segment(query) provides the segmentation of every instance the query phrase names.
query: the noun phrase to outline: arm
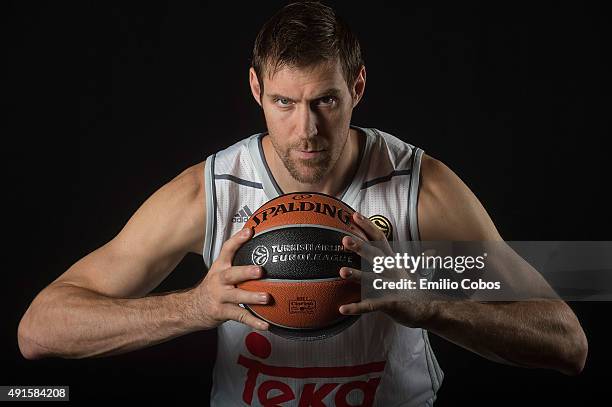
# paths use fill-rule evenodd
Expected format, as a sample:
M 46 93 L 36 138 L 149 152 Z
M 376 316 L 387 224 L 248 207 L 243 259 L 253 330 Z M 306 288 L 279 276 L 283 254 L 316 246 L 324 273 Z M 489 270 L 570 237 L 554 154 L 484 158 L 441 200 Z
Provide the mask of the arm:
M 197 211 L 197 202 L 204 202 L 198 174 L 203 167 L 199 165 L 187 170 L 162 187 L 143 203 L 115 238 L 78 261 L 37 295 L 22 318 L 18 330 L 18 341 L 22 354 L 30 360 L 46 356 L 57 356 L 71 358 L 111 355 L 153 345 L 195 329 L 195 324 L 188 318 L 189 310 L 184 307 L 187 294 L 183 292 L 169 293 L 165 295 L 144 297 L 162 281 L 189 251 L 203 240 L 202 210 Z
M 525 367 L 551 368 L 567 374 L 578 374 L 584 367 L 588 347 L 585 335 L 575 315 L 566 303 L 560 300 L 542 300 L 509 302 L 433 301 L 426 303 L 391 302 L 390 303 L 366 301 L 360 303 L 343 306 L 341 311 L 345 313 L 359 313 L 379 309 L 390 314 L 397 322 L 413 327 L 418 326 L 435 333 L 458 345 L 496 362 Z M 475 196 L 456 174 L 441 162 L 424 154 L 422 165 L 422 177 L 418 206 L 418 219 L 422 241 L 498 241 L 502 240 L 488 214 Z M 355 217 L 355 222 L 371 236 L 370 240 L 381 240 L 381 236 L 372 223 Z M 359 250 L 360 243 L 356 242 L 355 250 Z M 342 277 L 351 277 L 346 273 L 341 273 Z
M 103 246 L 81 259 L 37 295 L 22 318 L 18 330 L 18 343 L 22 353 L 28 360 L 51 356 L 78 358 L 112 355 L 154 345 L 193 331 L 211 328 L 230 318 L 254 323 L 245 315 L 224 302 L 228 300 L 242 300 L 252 304 L 252 296 L 226 289 L 233 279 L 257 278 L 245 269 L 232 268 L 226 262 L 215 262 L 204 279 L 195 288 L 167 293 L 145 296 L 170 273 L 188 252 L 200 253 L 203 246 L 205 222 L 203 163 L 188 169 L 154 193 L 136 212 L 116 237 Z M 245 238 L 231 238 L 223 247 L 228 257 L 244 242 Z
M 422 323 L 423 327 L 459 345 L 491 360 L 518 366 L 556 369 L 566 374 L 577 374 L 583 369 L 587 352 L 587 340 L 578 320 L 568 305 L 561 300 L 539 300 L 535 301 L 500 302 L 450 301 L 432 304 L 429 317 Z M 422 185 L 419 197 L 418 215 L 422 240 L 487 241 L 502 240 L 488 214 L 476 197 L 455 173 L 438 160 L 425 156 L 422 165 Z

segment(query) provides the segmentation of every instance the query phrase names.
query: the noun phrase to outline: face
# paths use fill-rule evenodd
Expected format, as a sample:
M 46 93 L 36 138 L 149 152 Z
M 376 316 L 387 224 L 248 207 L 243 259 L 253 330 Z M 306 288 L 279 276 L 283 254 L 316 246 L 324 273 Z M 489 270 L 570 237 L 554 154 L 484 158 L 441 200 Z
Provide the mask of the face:
M 263 109 L 270 139 L 278 156 L 292 177 L 299 182 L 307 184 L 317 184 L 329 173 L 340 157 L 348 137 L 352 111 L 358 99 L 353 97 L 344 78 L 339 61 L 332 63 L 324 63 L 308 68 L 282 67 L 270 78 L 268 74 L 264 74 L 264 92 L 260 100 L 257 79 L 251 68 L 251 85 L 253 93 Z

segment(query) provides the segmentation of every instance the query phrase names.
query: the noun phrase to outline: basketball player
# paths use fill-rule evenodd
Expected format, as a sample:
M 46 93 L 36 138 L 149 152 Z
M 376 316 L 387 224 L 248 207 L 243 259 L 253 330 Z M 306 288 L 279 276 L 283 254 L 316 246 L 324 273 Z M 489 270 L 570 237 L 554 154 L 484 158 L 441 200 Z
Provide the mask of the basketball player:
M 357 210 L 353 220 L 368 239 L 478 241 L 502 240 L 483 206 L 455 173 L 420 149 L 378 129 L 351 125 L 351 114 L 365 92 L 366 73 L 357 39 L 329 7 L 316 3 L 296 3 L 284 7 L 263 26 L 256 40 L 249 76 L 252 95 L 264 113 L 267 129 L 207 157 L 205 161 L 189 168 L 154 193 L 111 241 L 78 261 L 37 296 L 21 320 L 18 332 L 20 350 L 28 360 L 45 357 L 82 358 L 117 354 L 157 344 L 194 331 L 217 328 L 219 341 L 211 401 L 214 406 L 265 405 L 309 406 L 338 405 L 420 406 L 433 404 L 444 376 L 429 345 L 428 332 L 432 332 L 491 360 L 517 366 L 547 368 L 570 374 L 580 373 L 586 360 L 587 341 L 577 318 L 563 300 L 501 303 L 457 302 L 423 304 L 413 307 L 395 303 L 374 307 L 368 302 L 343 305 L 339 310 L 346 314 L 363 314 L 356 323 L 332 338 L 308 342 L 287 340 L 267 332 L 268 325 L 237 304 L 264 304 L 271 300 L 267 293 L 247 292 L 234 287 L 241 282 L 262 277 L 262 269 L 254 266 L 231 267 L 234 252 L 251 237 L 251 230 L 241 230 L 251 211 L 279 194 L 297 191 L 319 191 L 338 197 Z M 176 266 L 188 252 L 202 254 L 209 271 L 194 288 L 157 295 L 148 295 Z M 393 226 L 388 237 L 367 217 L 380 214 Z M 343 242 L 348 249 L 361 253 L 361 244 L 345 236 Z M 341 278 L 350 278 L 350 270 L 342 269 Z

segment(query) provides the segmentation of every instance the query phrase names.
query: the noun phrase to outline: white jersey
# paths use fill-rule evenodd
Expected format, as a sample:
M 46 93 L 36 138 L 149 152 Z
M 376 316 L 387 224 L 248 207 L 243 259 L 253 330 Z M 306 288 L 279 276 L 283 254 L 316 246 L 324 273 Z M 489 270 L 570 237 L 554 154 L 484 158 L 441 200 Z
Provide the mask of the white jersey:
M 315 341 L 298 341 L 286 339 L 268 332 L 257 331 L 237 322 L 229 321 L 218 327 L 218 349 L 213 378 L 211 405 L 216 406 L 432 406 L 444 376 L 431 349 L 426 330 L 399 325 L 383 313 L 376 312 L 363 315 L 350 327 L 333 337 Z M 417 209 L 420 163 L 423 151 L 378 129 L 350 126 L 366 135 L 366 142 L 355 177 L 339 198 L 356 210 L 367 216 L 381 215 L 388 219 L 392 238 L 397 241 L 418 240 Z M 208 157 L 205 169 L 207 208 L 206 231 L 203 253 L 205 264 L 210 266 L 219 253 L 224 242 L 241 228 L 250 215 L 265 202 L 282 194 L 265 161 L 260 138 L 267 133 L 258 133 Z

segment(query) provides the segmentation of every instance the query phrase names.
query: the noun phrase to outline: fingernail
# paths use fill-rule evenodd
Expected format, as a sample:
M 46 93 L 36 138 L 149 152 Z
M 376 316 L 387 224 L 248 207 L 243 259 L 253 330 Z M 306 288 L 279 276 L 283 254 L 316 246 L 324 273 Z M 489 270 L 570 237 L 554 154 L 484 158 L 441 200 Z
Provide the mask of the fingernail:
M 356 211 L 356 215 L 359 220 L 363 220 L 365 219 L 364 217 L 361 213 L 357 212 Z
M 246 237 L 250 235 L 251 230 L 249 228 L 245 228 L 241 233 L 241 236 Z
M 258 325 L 259 329 L 263 330 L 267 330 L 268 329 L 268 325 L 267 323 L 262 321 L 263 322 L 258 322 Z
M 268 298 L 267 294 L 259 294 L 258 296 L 258 300 L 259 302 L 264 304 L 268 302 Z
M 347 245 L 350 246 L 355 246 L 356 244 L 356 242 L 350 237 L 348 237 L 347 240 Z
M 251 274 L 254 276 L 259 276 L 260 272 L 260 267 L 258 266 L 254 266 L 250 268 Z

